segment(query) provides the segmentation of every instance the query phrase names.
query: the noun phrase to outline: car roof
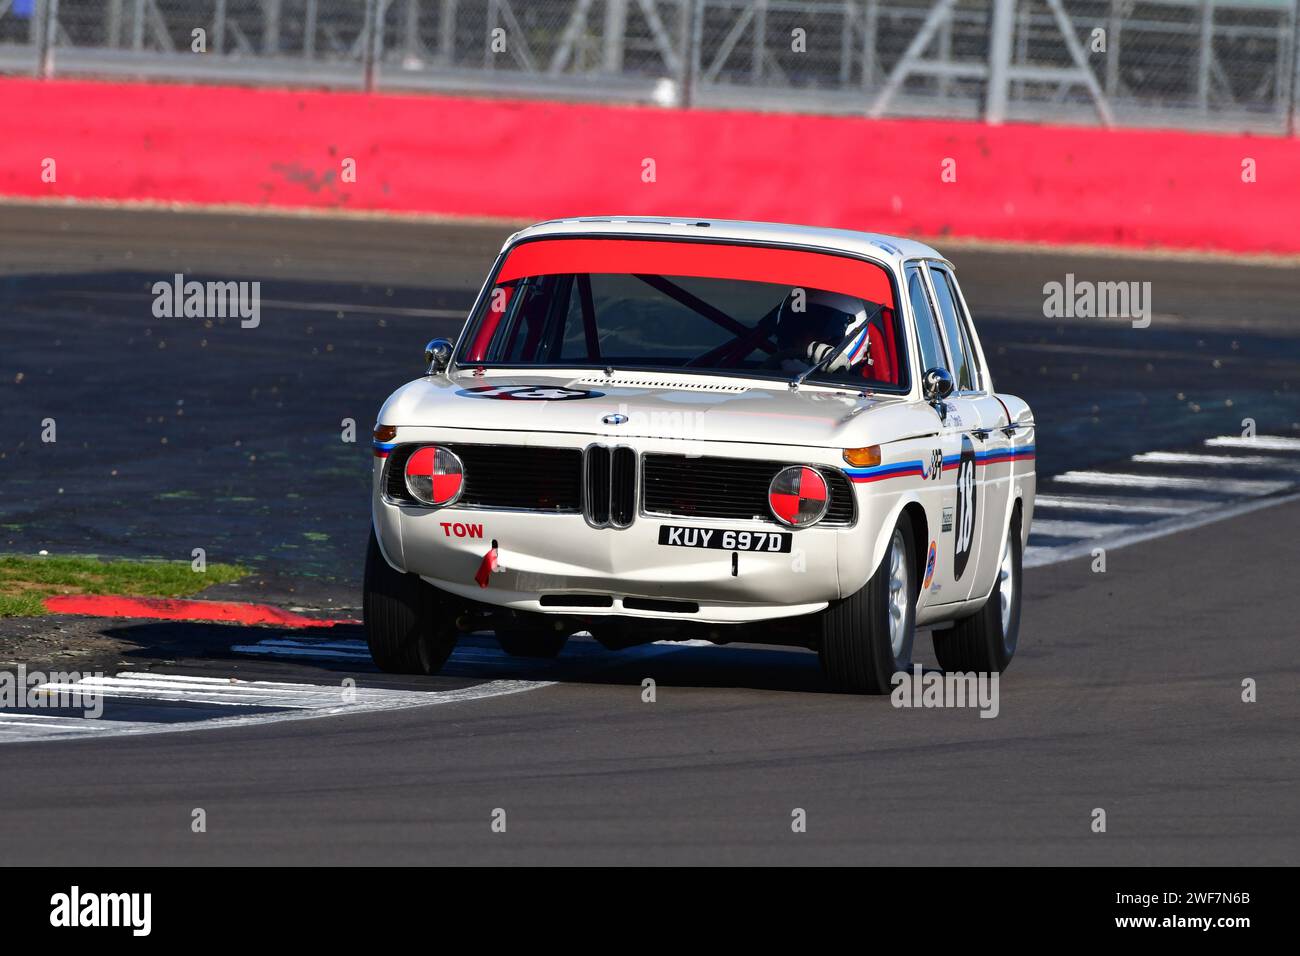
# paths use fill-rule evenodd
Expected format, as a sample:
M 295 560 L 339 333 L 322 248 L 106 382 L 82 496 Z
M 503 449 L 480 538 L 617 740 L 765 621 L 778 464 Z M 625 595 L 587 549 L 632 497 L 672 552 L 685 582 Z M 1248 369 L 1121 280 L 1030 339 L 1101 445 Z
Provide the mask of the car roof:
M 647 236 L 777 243 L 816 247 L 899 263 L 904 260 L 918 258 L 949 261 L 932 247 L 914 240 L 882 234 L 840 229 L 762 222 L 681 217 L 677 218 L 641 216 L 597 216 L 550 220 L 531 225 L 508 238 L 503 249 L 525 239 L 570 235 Z

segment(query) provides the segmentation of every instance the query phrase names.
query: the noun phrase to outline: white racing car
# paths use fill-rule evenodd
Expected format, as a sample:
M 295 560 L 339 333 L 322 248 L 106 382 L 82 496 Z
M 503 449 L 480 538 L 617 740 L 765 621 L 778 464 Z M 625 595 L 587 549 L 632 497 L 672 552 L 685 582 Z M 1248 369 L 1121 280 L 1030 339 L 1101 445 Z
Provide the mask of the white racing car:
M 372 657 L 385 671 L 437 672 L 464 631 L 492 629 L 508 653 L 553 657 L 577 631 L 616 648 L 651 640 L 695 638 L 798 645 L 816 649 L 830 683 L 846 691 L 886 693 L 896 672 L 910 668 L 916 627 L 932 624 L 939 663 L 947 670 L 1001 672 L 1016 649 L 1021 595 L 1021 553 L 1029 532 L 1035 489 L 1033 416 L 1025 401 L 996 392 L 951 264 L 928 245 L 857 232 L 744 222 L 593 218 L 545 222 L 507 240 L 457 342 L 435 340 L 426 347 L 427 374 L 397 389 L 382 407 L 374 435 L 373 531 L 365 567 L 364 617 Z

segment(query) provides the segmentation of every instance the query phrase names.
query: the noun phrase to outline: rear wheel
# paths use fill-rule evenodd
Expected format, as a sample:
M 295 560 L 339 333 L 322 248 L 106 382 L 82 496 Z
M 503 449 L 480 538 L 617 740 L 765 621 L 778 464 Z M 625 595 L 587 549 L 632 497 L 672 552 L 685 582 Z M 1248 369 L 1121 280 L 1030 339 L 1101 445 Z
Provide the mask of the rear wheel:
M 1018 516 L 1012 521 L 1002 553 L 995 585 L 984 607 L 973 616 L 960 620 L 950 629 L 932 634 L 937 662 L 947 672 L 1000 673 L 1007 668 L 1017 648 L 1021 603 L 1022 547 Z
M 867 583 L 856 593 L 833 604 L 821 613 L 822 631 L 819 654 L 824 673 L 835 689 L 855 693 L 885 694 L 890 692 L 893 674 L 911 668 L 917 589 L 911 519 L 904 513 L 896 525 L 881 563 Z
M 430 675 L 439 671 L 455 647 L 457 633 L 454 622 L 455 615 L 446 595 L 414 574 L 401 573 L 390 566 L 380 550 L 373 527 L 368 544 L 363 587 L 363 616 L 369 649 L 373 660 L 380 669 L 393 673 Z
M 568 634 L 533 629 L 515 628 L 503 628 L 496 631 L 497 640 L 504 651 L 511 656 L 538 658 L 556 658 L 567 643 Z

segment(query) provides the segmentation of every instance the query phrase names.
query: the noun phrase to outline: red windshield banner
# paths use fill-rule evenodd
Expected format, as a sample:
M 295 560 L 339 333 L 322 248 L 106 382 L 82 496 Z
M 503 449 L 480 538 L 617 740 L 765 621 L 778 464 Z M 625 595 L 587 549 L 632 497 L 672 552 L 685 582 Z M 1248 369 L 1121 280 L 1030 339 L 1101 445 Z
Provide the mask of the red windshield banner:
M 842 256 L 797 250 L 708 242 L 572 238 L 537 240 L 518 245 L 509 253 L 495 281 L 499 284 L 528 276 L 563 274 L 640 274 L 746 280 L 846 294 L 895 308 L 887 270 L 869 262 Z

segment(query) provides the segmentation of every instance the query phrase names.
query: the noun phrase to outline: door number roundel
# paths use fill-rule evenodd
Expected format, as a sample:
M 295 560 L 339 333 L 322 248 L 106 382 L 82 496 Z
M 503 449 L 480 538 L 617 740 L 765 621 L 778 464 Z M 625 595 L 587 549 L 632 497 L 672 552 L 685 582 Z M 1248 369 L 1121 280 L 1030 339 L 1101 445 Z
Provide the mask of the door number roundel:
M 965 570 L 974 543 L 977 515 L 976 459 L 973 444 L 968 436 L 962 436 L 962 449 L 957 471 L 957 494 L 955 520 L 954 578 L 960 580 Z

